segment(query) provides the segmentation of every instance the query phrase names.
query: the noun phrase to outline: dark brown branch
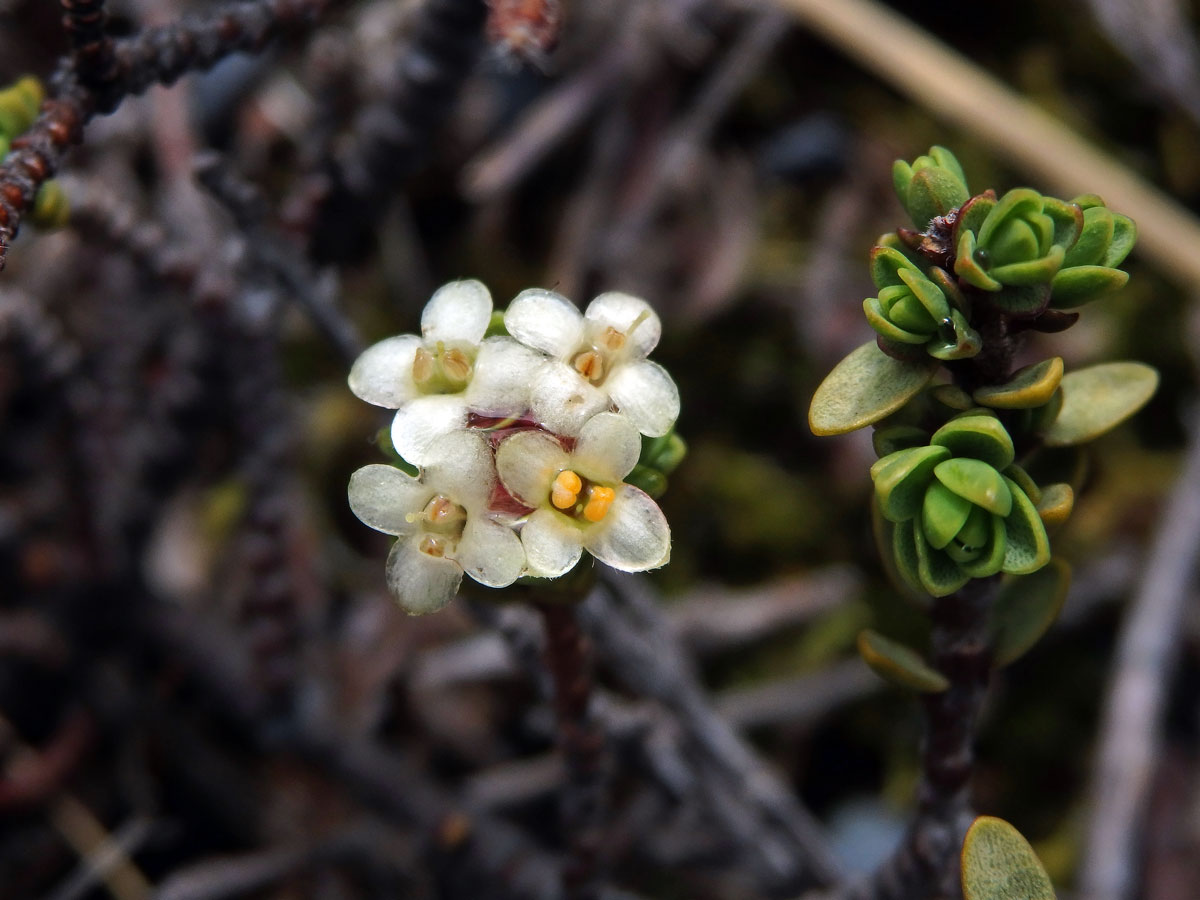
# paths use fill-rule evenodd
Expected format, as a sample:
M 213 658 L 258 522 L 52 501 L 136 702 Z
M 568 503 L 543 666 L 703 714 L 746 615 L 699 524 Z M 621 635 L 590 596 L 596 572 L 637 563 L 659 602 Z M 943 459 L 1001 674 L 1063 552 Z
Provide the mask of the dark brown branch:
M 991 664 L 987 630 L 988 614 L 998 584 L 997 580 L 973 580 L 957 593 L 935 600 L 932 610 L 931 664 L 951 682 L 947 691 L 923 695 L 926 719 L 917 815 L 900 847 L 868 882 L 855 888 L 848 896 L 860 900 L 956 900 L 961 897 L 958 856 L 965 833 L 973 818 L 969 791 L 974 759 L 974 738 L 987 687 Z
M 71 44 L 75 71 L 82 83 L 101 89 L 116 78 L 118 71 L 113 41 L 107 30 L 108 16 L 104 0 L 59 0 L 63 10 L 63 25 Z

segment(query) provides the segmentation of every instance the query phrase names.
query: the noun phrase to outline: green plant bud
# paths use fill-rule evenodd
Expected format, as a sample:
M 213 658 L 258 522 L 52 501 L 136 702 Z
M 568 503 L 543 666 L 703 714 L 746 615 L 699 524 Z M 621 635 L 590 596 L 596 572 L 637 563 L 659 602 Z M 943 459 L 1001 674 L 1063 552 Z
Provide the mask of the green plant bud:
M 633 469 L 625 478 L 625 482 L 639 488 L 651 497 L 656 499 L 665 493 L 667 486 L 667 477 L 660 471 L 651 467 L 638 464 Z
M 1068 247 L 1075 243 L 1083 226 L 1083 213 L 1079 208 L 1041 195 L 1032 189 L 1020 188 L 1010 191 L 993 204 L 985 200 L 972 204 L 957 229 L 955 272 L 963 281 L 981 290 L 999 292 L 1008 287 L 1021 288 L 1049 284 L 1062 265 Z
M 929 355 L 942 360 L 962 359 L 977 355 L 982 345 L 981 337 L 969 324 L 961 311 L 954 307 L 944 291 L 901 252 L 890 247 L 876 246 L 871 253 L 871 274 L 879 292 L 877 297 L 865 299 L 863 306 L 868 323 L 886 342 L 885 351 L 891 347 L 895 356 L 905 359 L 908 354 L 906 345 L 923 346 Z
M 1039 509 L 1027 490 L 1044 502 L 1047 516 L 1056 521 L 1069 513 L 1069 501 L 1060 493 L 1048 501 L 1024 471 L 1014 466 L 1012 439 L 995 415 L 975 412 L 954 418 L 931 436 L 929 446 L 901 449 L 877 461 L 871 468 L 878 508 L 882 517 L 896 526 L 890 532 L 893 566 L 905 581 L 936 597 L 957 591 L 968 579 L 989 577 L 1002 572 L 1025 574 L 1037 570 L 1050 559 L 1049 544 Z M 888 530 L 876 529 L 881 536 Z
M 919 231 L 926 231 L 934 217 L 943 216 L 962 205 L 970 197 L 962 168 L 952 153 L 945 148 L 934 146 L 928 155 L 920 156 L 910 164 L 898 159 L 893 166 L 893 184 L 899 198 Z
M 31 76 L 24 76 L 8 87 L 0 91 L 0 134 L 11 140 L 28 130 L 36 118 L 41 103 L 44 97 L 44 90 L 39 80 Z

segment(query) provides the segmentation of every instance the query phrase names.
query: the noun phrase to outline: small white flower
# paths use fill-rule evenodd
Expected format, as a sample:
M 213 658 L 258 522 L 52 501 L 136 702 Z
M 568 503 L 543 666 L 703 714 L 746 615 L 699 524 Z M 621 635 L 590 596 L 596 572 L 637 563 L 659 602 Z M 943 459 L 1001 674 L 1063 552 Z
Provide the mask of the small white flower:
M 399 335 L 376 343 L 361 354 L 352 367 L 348 385 L 358 397 L 375 405 L 398 410 L 391 431 L 392 444 L 404 459 L 419 467 L 431 461 L 430 446 L 437 437 L 466 427 L 469 411 L 500 417 L 521 414 L 527 408 L 529 377 L 540 357 L 509 337 L 484 338 L 492 313 L 492 297 L 480 281 L 468 280 L 449 283 L 438 290 L 423 310 L 421 324 L 422 335 Z
M 676 385 L 664 368 L 646 359 L 660 339 L 661 321 L 645 301 L 623 293 L 609 292 L 594 298 L 583 316 L 567 298 L 548 290 L 530 289 L 516 296 L 505 314 L 505 327 L 516 340 L 549 356 L 534 376 L 530 387 L 530 405 L 533 417 L 555 433 L 574 436 L 596 413 L 614 408 L 628 417 L 639 432 L 656 438 L 669 432 L 679 414 L 680 400 Z
M 496 466 L 502 485 L 522 503 L 534 509 L 520 532 L 530 574 L 554 578 L 572 569 L 585 549 L 602 562 L 622 571 L 642 571 L 664 565 L 670 557 L 670 530 L 664 515 L 649 495 L 622 481 L 638 460 L 641 442 L 636 428 L 620 413 L 595 414 L 582 428 L 571 453 L 554 436 L 538 430 L 522 431 L 504 440 L 496 451 Z
M 440 437 L 428 448 L 435 461 L 426 466 L 418 479 L 392 466 L 376 464 L 365 466 L 352 474 L 348 490 L 349 503 L 356 516 L 370 527 L 398 538 L 387 559 L 387 583 L 392 594 L 408 614 L 436 612 L 456 595 L 464 572 L 475 580 L 490 587 L 510 586 L 525 570 L 525 553 L 514 530 L 488 516 L 488 504 L 496 484 L 493 456 L 485 438 L 477 432 L 462 431 Z

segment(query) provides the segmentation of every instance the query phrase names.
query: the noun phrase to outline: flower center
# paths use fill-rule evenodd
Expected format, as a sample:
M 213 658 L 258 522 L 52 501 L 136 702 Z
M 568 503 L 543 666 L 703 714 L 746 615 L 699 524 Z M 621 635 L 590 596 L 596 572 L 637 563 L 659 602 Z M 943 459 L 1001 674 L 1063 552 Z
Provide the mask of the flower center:
M 470 382 L 473 372 L 473 358 L 470 352 L 458 347 L 447 347 L 444 342 L 438 341 L 432 349 L 423 346 L 417 349 L 412 366 L 412 378 L 422 394 L 445 394 L 462 392 Z
M 615 492 L 613 488 L 591 483 L 571 470 L 562 470 L 556 477 L 551 487 L 550 499 L 553 506 L 572 518 L 579 519 L 592 523 L 600 522 L 605 518 L 615 498 Z
M 462 535 L 467 519 L 466 510 L 445 496 L 439 494 L 430 499 L 421 512 L 409 514 L 409 520 L 418 525 L 423 534 L 418 544 L 419 550 L 431 556 L 442 558 L 453 554 Z
M 595 385 L 600 385 L 615 366 L 632 333 L 649 318 L 649 311 L 642 311 L 624 332 L 610 325 L 597 332 L 591 331 L 590 345 L 578 352 L 570 362 L 580 375 Z

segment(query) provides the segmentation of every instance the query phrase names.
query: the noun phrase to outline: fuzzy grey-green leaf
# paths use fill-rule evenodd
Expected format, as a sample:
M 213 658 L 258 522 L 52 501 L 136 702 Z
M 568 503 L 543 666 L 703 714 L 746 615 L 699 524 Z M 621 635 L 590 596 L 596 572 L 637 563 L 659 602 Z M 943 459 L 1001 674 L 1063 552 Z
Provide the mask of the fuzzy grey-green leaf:
M 886 356 L 873 341 L 859 347 L 838 363 L 816 390 L 809 411 L 809 425 L 814 434 L 823 436 L 847 433 L 881 420 L 902 406 L 931 380 L 938 365 L 936 360 L 899 360 Z
M 1066 374 L 1061 383 L 1063 405 L 1054 421 L 1044 432 L 1044 443 L 1049 446 L 1069 446 L 1089 441 L 1110 430 L 1134 414 L 1149 401 L 1157 388 L 1159 377 L 1157 371 L 1150 366 L 1137 362 L 1124 361 L 1100 364 Z
M 1053 886 L 1043 866 L 1028 843 L 1013 826 L 1001 819 L 987 816 L 977 817 L 968 831 L 962 849 L 962 886 L 965 900 L 1056 900 Z

